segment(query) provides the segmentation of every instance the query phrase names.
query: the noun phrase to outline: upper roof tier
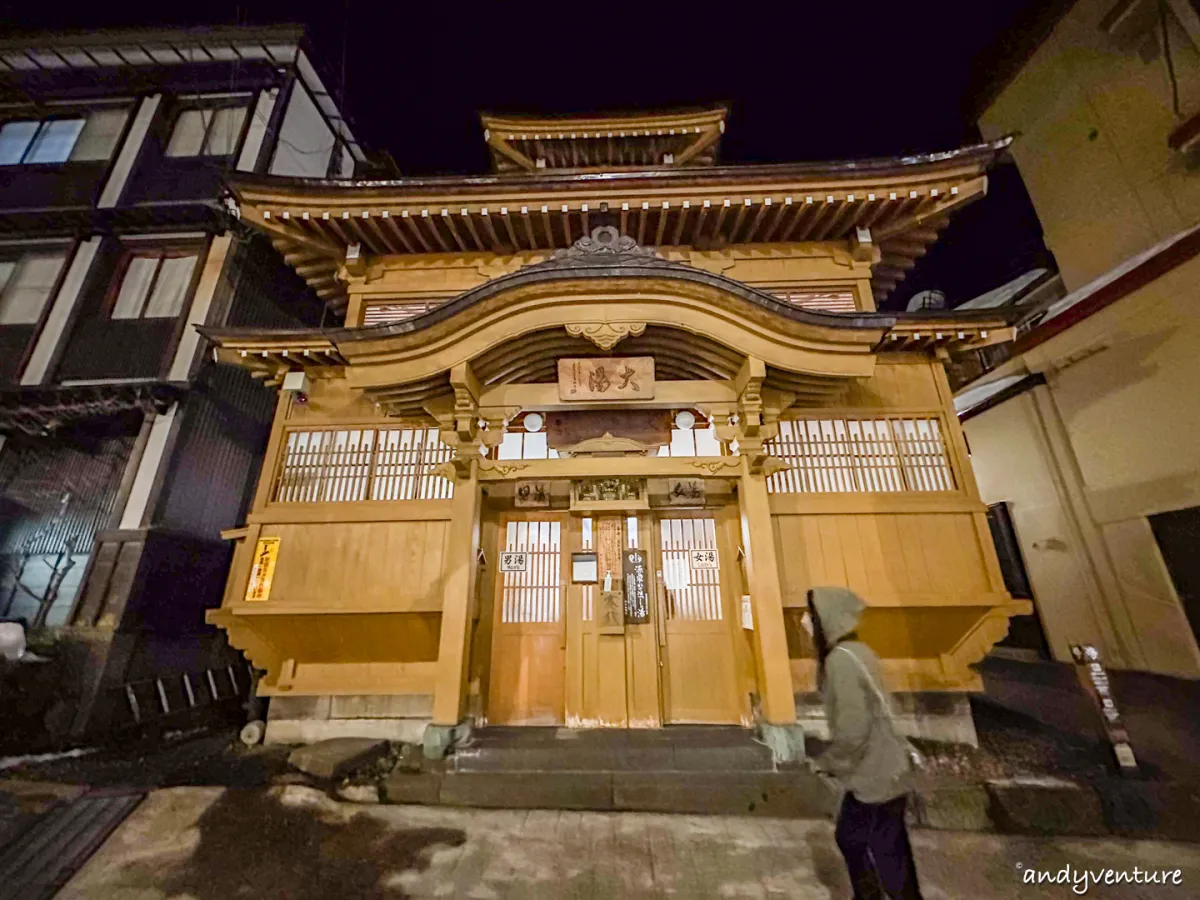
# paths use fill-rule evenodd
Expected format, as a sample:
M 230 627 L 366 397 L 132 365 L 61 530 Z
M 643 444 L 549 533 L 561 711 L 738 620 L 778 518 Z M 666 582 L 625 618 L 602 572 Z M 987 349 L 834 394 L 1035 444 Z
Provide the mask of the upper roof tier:
M 549 117 L 481 115 L 485 138 L 491 151 L 493 169 L 498 172 L 557 170 L 633 169 L 662 166 L 710 166 L 716 163 L 720 138 L 725 129 L 726 109 L 715 109 L 684 112 L 576 117 Z
M 336 274 L 352 244 L 373 255 L 544 252 L 567 248 L 597 225 L 610 224 L 645 247 L 680 246 L 703 250 L 743 245 L 814 241 L 845 241 L 867 228 L 879 252 L 872 269 L 872 288 L 877 302 L 885 298 L 937 238 L 953 211 L 986 193 L 986 172 L 1011 138 L 940 153 L 867 160 L 773 165 L 685 167 L 676 166 L 607 171 L 527 171 L 481 176 L 447 176 L 369 181 L 346 181 L 237 176 L 230 182 L 244 220 L 268 234 L 290 263 L 337 312 L 346 307 L 346 289 Z

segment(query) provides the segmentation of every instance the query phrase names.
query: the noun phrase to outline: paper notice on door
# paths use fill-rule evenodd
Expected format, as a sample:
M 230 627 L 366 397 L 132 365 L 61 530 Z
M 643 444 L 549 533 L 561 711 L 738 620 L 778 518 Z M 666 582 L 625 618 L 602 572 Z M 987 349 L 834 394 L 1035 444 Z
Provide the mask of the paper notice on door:
M 690 587 L 690 570 L 686 559 L 677 558 L 664 560 L 664 583 L 667 590 L 672 591 L 685 590 Z

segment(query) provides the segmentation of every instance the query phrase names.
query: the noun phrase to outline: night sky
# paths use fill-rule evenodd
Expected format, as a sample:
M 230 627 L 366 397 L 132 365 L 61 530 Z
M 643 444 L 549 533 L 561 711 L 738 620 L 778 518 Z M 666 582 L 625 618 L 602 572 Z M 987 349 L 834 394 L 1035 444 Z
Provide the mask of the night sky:
M 685 5 L 675 3 L 660 9 L 639 3 L 491 4 L 476 6 L 450 0 L 428 4 L 351 0 L 215 3 L 0 3 L 4 31 L 252 24 L 299 22 L 307 25 L 319 67 L 333 85 L 343 83 L 349 117 L 359 140 L 371 149 L 388 151 L 404 175 L 486 172 L 488 160 L 476 112 L 581 113 L 728 104 L 731 111 L 720 155 L 723 163 L 788 162 L 892 155 L 948 149 L 980 139 L 967 111 L 995 45 L 1037 5 L 1039 0 L 992 0 L 971 4 L 926 0 L 916 3 L 790 3 L 775 12 L 762 4 Z M 940 287 L 953 305 L 1000 284 L 1046 258 L 1039 225 L 1014 166 L 1006 163 L 992 172 L 989 195 L 957 215 L 939 243 L 893 294 L 888 306 L 903 305 L 915 290 Z

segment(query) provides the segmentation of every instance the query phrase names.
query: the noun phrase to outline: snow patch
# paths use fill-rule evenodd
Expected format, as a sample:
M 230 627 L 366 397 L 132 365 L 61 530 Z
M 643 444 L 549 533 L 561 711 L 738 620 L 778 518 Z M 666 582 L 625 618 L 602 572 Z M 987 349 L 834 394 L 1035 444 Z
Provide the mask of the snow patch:
M 0 770 L 14 768 L 30 764 L 34 764 L 62 759 L 82 757 L 96 752 L 96 748 L 77 748 L 68 751 L 20 756 L 0 757 Z

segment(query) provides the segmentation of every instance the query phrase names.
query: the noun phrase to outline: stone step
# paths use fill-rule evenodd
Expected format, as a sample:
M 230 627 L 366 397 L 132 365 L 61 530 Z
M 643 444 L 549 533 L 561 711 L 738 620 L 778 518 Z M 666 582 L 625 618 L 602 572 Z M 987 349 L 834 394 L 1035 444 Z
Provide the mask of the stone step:
M 477 730 L 469 745 L 456 750 L 450 761 L 451 770 L 458 772 L 769 772 L 775 769 L 770 749 L 755 740 L 751 732 L 738 728 L 692 728 L 643 730 L 499 729 Z
M 522 772 L 449 772 L 444 773 L 394 774 L 384 781 L 382 795 L 386 802 L 485 808 L 626 811 L 720 815 L 758 815 L 789 818 L 827 818 L 832 814 L 836 798 L 825 783 L 808 772 Z

